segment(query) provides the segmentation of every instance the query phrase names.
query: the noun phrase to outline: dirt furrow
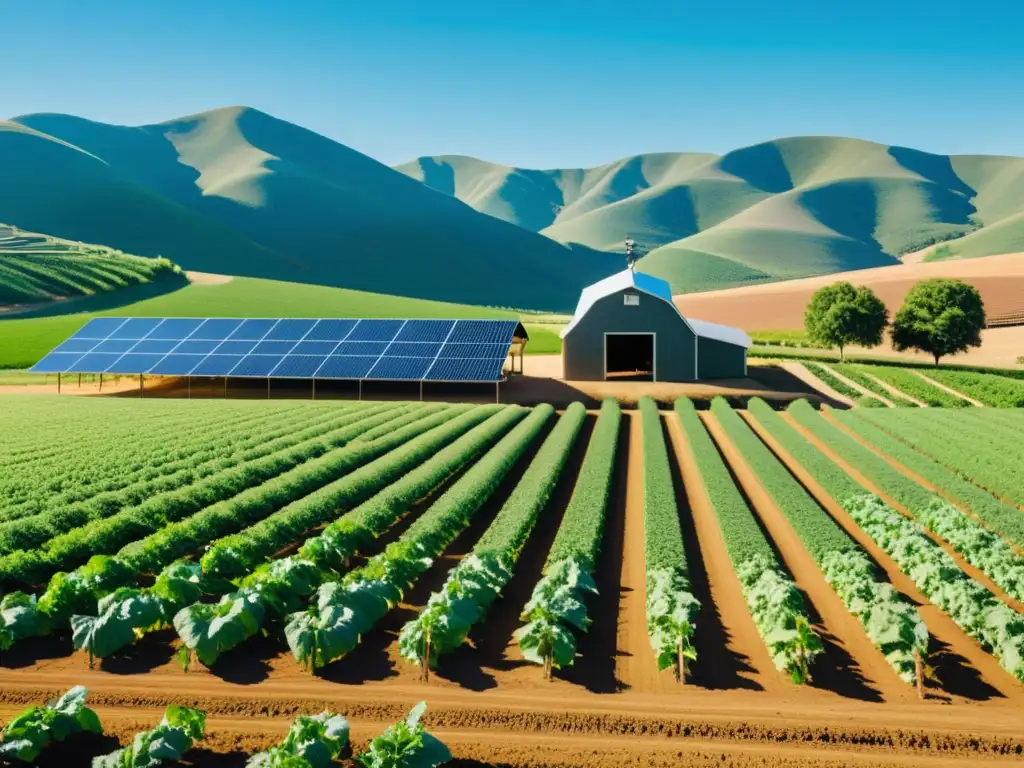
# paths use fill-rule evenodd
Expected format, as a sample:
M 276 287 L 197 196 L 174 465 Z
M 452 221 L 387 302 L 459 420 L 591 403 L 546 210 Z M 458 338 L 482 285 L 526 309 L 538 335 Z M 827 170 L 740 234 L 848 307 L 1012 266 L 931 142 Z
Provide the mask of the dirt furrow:
M 699 656 L 693 670 L 693 681 L 711 688 L 728 688 L 741 687 L 780 692 L 790 688 L 775 668 L 747 608 L 740 584 L 728 555 L 721 531 L 690 448 L 674 415 L 670 414 L 665 419 L 673 456 L 679 469 L 700 548 L 701 571 L 706 573 L 707 593 L 695 588 L 695 595 L 702 603 L 695 640 Z M 704 634 L 708 624 L 721 628 L 712 638 Z M 715 659 L 711 654 L 725 654 L 728 661 Z M 698 570 L 691 557 L 691 572 Z
M 829 585 L 817 564 L 793 527 L 724 430 L 713 413 L 705 411 L 702 415 L 705 424 L 733 472 L 756 514 L 761 519 L 786 566 L 823 622 L 832 639 L 844 651 L 838 661 L 851 664 L 844 675 L 834 675 L 828 670 L 814 670 L 816 684 L 832 688 L 841 694 L 870 699 L 880 697 L 887 701 L 905 701 L 914 697 L 909 686 L 901 681 L 882 654 L 867 636 L 858 620 L 848 611 L 840 598 Z M 823 661 L 835 662 L 827 652 Z
M 616 677 L 625 687 L 638 692 L 663 692 L 669 684 L 669 673 L 659 674 L 646 627 L 646 570 L 644 544 L 644 486 L 642 424 L 639 412 L 623 413 L 624 419 L 628 419 L 629 441 L 625 518 L 624 526 L 625 534 L 620 575 L 620 594 L 616 650 Z
M 869 478 L 838 454 L 834 450 L 801 424 L 788 413 L 783 413 L 782 417 L 821 452 L 840 467 L 845 473 L 871 493 L 882 499 L 885 503 L 911 520 L 916 520 L 912 512 L 872 482 Z M 922 525 L 923 533 L 949 555 L 960 569 L 1018 612 L 1024 613 L 1024 605 L 1009 595 L 990 578 L 979 569 L 972 565 L 945 540 Z
M 914 583 L 885 552 L 866 534 L 828 493 L 761 425 L 748 411 L 741 413 L 763 441 L 830 515 L 856 541 L 884 572 L 892 585 L 915 603 L 932 636 L 934 648 L 930 649 L 930 663 L 935 667 L 944 693 L 972 700 L 985 700 L 1000 696 L 1024 703 L 1024 687 L 1003 670 L 992 656 L 984 651 L 942 611 L 927 600 Z

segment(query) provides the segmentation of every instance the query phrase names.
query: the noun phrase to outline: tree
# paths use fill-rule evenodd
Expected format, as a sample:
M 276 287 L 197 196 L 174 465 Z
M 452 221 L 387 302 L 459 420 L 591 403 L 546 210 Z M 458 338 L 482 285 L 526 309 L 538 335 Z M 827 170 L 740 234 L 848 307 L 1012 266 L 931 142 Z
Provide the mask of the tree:
M 888 312 L 884 304 L 871 289 L 861 286 L 856 287 L 848 282 L 840 282 L 819 289 L 812 297 L 805 311 L 805 329 L 809 340 L 830 347 L 838 347 L 842 361 L 845 345 L 856 344 L 867 347 L 873 347 L 881 344 L 883 332 L 888 322 Z
M 917 283 L 908 294 L 893 323 L 892 336 L 893 348 L 898 351 L 915 349 L 931 354 L 937 367 L 941 357 L 966 351 L 970 347 L 981 347 L 981 333 L 986 321 L 983 301 L 976 288 L 959 280 L 949 279 L 932 279 Z

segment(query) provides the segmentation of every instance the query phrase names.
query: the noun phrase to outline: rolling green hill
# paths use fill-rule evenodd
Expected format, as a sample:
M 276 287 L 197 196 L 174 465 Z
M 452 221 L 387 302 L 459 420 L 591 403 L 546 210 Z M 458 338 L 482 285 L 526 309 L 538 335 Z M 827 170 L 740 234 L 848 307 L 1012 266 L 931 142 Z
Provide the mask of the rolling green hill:
M 721 155 L 660 153 L 633 157 L 597 168 L 535 171 L 496 165 L 471 158 L 448 156 L 418 159 L 397 169 L 486 213 L 566 243 L 579 243 L 601 250 L 618 250 L 627 233 L 651 250 L 639 268 L 671 281 L 675 292 L 682 293 L 895 264 L 901 256 L 940 241 L 950 241 L 945 257 L 968 258 L 1024 250 L 1024 158 L 981 156 L 944 156 L 859 140 L 828 137 L 797 137 L 763 143 Z
M 0 224 L 0 306 L 15 307 L 119 291 L 126 288 L 160 282 L 166 290 L 172 290 L 186 282 L 181 270 L 169 260 L 138 257 L 107 248 L 23 231 Z
M 135 127 L 112 126 L 58 113 L 31 115 L 0 123 L 0 221 L 63 238 L 99 243 L 143 256 L 166 256 L 186 269 L 340 287 L 471 304 L 566 311 L 574 306 L 582 287 L 618 269 L 620 259 L 580 246 L 568 246 L 487 215 L 325 137 L 250 108 L 224 108 L 154 125 Z

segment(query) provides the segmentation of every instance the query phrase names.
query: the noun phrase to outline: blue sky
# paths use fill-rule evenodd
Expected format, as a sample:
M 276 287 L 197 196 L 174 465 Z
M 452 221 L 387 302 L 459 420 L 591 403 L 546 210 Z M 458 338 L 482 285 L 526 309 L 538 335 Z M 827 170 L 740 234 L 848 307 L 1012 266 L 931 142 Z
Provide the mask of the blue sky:
M 0 118 L 41 111 L 70 113 L 125 125 L 156 122 L 219 106 L 244 103 L 322 133 L 389 164 L 427 154 L 460 153 L 527 167 L 588 166 L 647 151 L 724 151 L 781 136 L 815 134 L 854 136 L 944 153 L 1024 154 L 1024 4 L 1017 1 L 823 0 L 574 0 L 176 0 L 172 3 L 125 0 L 7 0 L 0 5 L 5 30 Z

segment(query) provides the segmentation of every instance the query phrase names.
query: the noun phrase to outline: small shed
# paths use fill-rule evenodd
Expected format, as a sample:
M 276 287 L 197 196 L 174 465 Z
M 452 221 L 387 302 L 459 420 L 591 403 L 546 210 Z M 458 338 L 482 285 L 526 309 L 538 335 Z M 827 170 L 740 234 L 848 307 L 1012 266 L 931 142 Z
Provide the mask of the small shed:
M 572 320 L 563 332 L 563 378 L 578 381 L 629 380 L 675 382 L 746 377 L 747 353 L 751 343 L 749 336 L 740 329 L 684 317 L 673 301 L 669 284 L 664 280 L 628 269 L 584 289 Z

